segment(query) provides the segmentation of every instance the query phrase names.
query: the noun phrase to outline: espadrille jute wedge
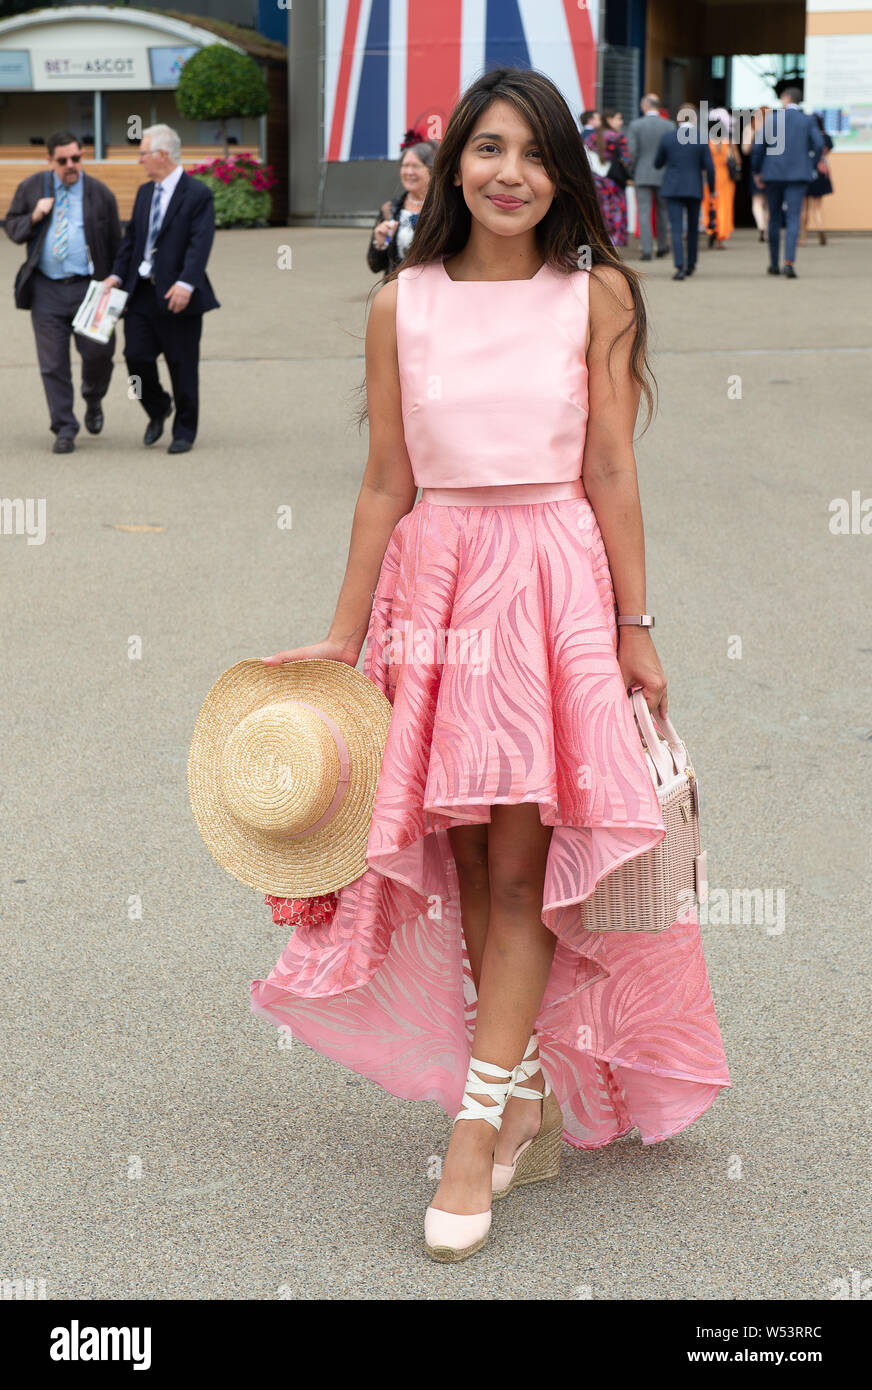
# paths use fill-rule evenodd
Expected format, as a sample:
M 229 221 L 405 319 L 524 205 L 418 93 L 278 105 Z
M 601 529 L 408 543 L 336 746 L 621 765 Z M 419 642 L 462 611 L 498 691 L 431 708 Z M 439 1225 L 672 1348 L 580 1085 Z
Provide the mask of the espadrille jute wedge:
M 432 1259 L 441 1262 L 457 1262 L 472 1255 L 482 1248 L 488 1239 L 491 1222 L 491 1207 L 485 1212 L 473 1214 L 451 1213 L 429 1206 L 425 1215 L 425 1250 Z M 499 1132 L 505 1105 L 514 1088 L 518 1070 L 507 1071 L 495 1065 L 471 1058 L 461 1109 L 454 1121 L 484 1119 Z M 475 1094 L 488 1096 L 495 1104 L 487 1106 L 475 1099 Z M 498 1079 L 492 1082 L 484 1081 L 475 1072 Z
M 504 1197 L 517 1186 L 557 1177 L 561 1155 L 563 1120 L 561 1108 L 543 1070 L 544 1093 L 517 1083 L 522 1080 L 529 1080 L 540 1068 L 539 1059 L 531 1060 L 532 1054 L 539 1047 L 535 1032 L 531 1037 L 523 1059 L 515 1069 L 516 1083 L 512 1089 L 512 1094 L 523 1099 L 542 1100 L 542 1116 L 539 1131 L 533 1138 L 524 1142 L 517 1150 L 512 1165 L 493 1164 L 492 1196 L 495 1200 Z

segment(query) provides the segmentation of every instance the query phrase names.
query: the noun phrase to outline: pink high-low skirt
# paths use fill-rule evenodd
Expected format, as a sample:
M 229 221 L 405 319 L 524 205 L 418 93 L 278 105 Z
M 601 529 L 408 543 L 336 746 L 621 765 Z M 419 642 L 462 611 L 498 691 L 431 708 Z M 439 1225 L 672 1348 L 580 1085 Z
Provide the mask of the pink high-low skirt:
M 598 1148 L 638 1127 L 643 1144 L 662 1140 L 691 1124 L 730 1082 L 696 919 L 692 914 L 660 933 L 585 931 L 579 905 L 611 869 L 662 841 L 664 824 L 618 663 L 615 602 L 603 539 L 579 479 L 577 483 L 437 493 L 430 489 L 393 530 L 382 564 L 367 639 L 363 670 L 391 699 L 393 713 L 373 810 L 365 874 L 341 891 L 331 923 L 297 928 L 268 978 L 251 983 L 252 1010 L 320 1052 L 403 1098 L 436 1100 L 452 1118 L 460 1109 L 473 1038 L 476 996 L 463 939 L 456 869 L 446 830 L 454 824 L 489 822 L 492 803 L 538 802 L 542 824 L 552 826 L 541 918 L 558 939 L 536 1026 L 543 1065 L 564 1111 L 564 1140 L 580 1148 Z

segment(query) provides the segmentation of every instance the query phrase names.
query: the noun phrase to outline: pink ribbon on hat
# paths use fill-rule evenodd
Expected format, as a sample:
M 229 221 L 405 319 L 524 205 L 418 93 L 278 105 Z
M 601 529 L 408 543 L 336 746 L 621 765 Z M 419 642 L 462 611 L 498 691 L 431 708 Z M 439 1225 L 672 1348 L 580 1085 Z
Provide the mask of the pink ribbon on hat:
M 315 712 L 326 724 L 333 736 L 339 757 L 340 767 L 336 791 L 327 809 L 317 821 L 303 830 L 287 834 L 286 839 L 296 838 L 314 833 L 331 819 L 343 799 L 348 786 L 350 771 L 350 759 L 347 746 L 339 728 L 331 718 L 315 706 L 303 701 L 294 702 Z

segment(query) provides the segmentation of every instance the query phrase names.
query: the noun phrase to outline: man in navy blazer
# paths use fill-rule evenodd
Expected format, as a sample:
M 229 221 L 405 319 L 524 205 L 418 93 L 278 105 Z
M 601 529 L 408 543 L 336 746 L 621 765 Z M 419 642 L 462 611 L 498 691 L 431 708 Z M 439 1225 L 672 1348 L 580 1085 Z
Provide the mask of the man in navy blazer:
M 707 177 L 710 191 L 714 194 L 715 170 L 706 135 L 700 135 L 696 113 L 685 106 L 679 114 L 679 123 L 676 129 L 663 132 L 653 163 L 655 168 L 666 167 L 659 190 L 666 205 L 670 221 L 675 272 L 673 279 L 682 280 L 695 271 L 697 256 L 699 215 L 703 189 L 703 175 Z M 687 219 L 687 244 L 686 261 L 683 247 L 683 222 L 685 214 Z
M 797 107 L 801 94 L 799 88 L 789 87 L 781 93 L 781 109 L 767 113 L 764 123 L 757 130 L 751 152 L 751 171 L 756 187 L 765 191 L 769 212 L 770 274 L 780 274 L 779 261 L 782 206 L 786 207 L 785 258 L 784 274 L 789 278 L 797 278 L 794 265 L 802 204 L 810 181 L 814 178 L 817 166 L 823 157 L 823 141 L 816 122 Z
M 105 283 L 119 286 L 130 295 L 125 310 L 125 357 L 129 375 L 139 381 L 139 398 L 150 420 L 143 439 L 147 446 L 158 441 L 175 400 L 170 453 L 187 452 L 193 445 L 198 425 L 198 363 L 203 314 L 219 306 L 205 270 L 214 235 L 214 205 L 211 191 L 202 182 L 187 175 L 180 164 L 181 148 L 178 134 L 168 126 L 157 125 L 144 130 L 138 155 L 149 181 L 139 189 L 125 236 Z M 170 374 L 173 398 L 160 385 L 156 360 L 163 352 Z

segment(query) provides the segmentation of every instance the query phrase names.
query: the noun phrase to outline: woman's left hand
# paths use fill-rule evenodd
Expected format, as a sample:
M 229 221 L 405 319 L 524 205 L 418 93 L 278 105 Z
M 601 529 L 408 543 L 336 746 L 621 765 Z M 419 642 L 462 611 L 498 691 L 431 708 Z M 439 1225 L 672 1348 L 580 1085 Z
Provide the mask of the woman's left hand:
M 627 691 L 634 686 L 641 686 L 644 697 L 652 713 L 658 713 L 664 718 L 667 714 L 666 679 L 650 634 L 650 629 L 626 625 L 619 628 L 618 661 Z

